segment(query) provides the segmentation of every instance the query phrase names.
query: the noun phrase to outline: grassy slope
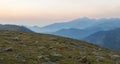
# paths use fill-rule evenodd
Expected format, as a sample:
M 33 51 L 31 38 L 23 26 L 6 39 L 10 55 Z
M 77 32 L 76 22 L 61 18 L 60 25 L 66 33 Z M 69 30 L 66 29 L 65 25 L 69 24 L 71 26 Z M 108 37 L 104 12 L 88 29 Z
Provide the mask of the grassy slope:
M 49 56 L 49 61 L 52 61 L 59 60 L 55 63 L 58 64 L 84 64 L 86 63 L 81 63 L 77 58 L 86 56 L 86 57 L 89 61 L 92 64 L 114 64 L 119 61 L 120 61 L 120 58 L 114 59 L 111 58 L 112 55 L 120 55 L 120 52 L 118 52 L 110 50 L 103 48 L 98 47 L 98 46 L 81 41 L 76 40 L 72 39 L 66 38 L 50 35 L 45 34 L 29 33 L 16 32 L 8 31 L 10 32 L 4 31 L 0 31 L 0 64 L 42 64 L 43 62 L 47 62 L 47 60 L 43 59 L 39 59 L 38 56 L 46 55 L 50 55 Z M 16 55 L 17 55 L 20 54 L 23 56 L 24 56 L 25 61 L 19 61 L 19 59 L 16 59 Z M 56 57 L 50 56 L 51 52 L 52 53 L 54 52 L 58 53 L 62 55 L 62 57 Z M 10 48 L 13 50 L 11 51 L 3 51 L 1 50 L 6 48 Z M 18 39 L 16 40 L 13 38 L 18 37 Z M 86 52 L 82 54 L 79 53 L 82 52 Z M 96 60 L 98 59 L 99 61 Z

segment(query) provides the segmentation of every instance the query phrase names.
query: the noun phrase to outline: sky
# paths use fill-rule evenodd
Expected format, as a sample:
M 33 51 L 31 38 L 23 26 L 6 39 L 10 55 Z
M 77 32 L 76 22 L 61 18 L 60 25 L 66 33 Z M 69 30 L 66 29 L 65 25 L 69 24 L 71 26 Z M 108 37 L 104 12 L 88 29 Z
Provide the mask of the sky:
M 0 0 L 0 23 L 3 24 L 12 24 L 29 25 L 34 25 L 43 26 L 54 23 L 59 22 L 64 22 L 74 19 L 84 17 L 96 18 L 111 17 L 119 17 L 120 19 L 120 0 Z

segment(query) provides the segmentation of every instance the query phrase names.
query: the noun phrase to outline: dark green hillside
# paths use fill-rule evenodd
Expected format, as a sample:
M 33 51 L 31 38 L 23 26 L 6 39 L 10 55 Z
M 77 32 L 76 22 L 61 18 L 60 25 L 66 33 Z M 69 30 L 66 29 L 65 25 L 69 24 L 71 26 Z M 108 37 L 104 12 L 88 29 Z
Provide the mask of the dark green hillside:
M 13 25 L 4 25 L 0 24 L 0 30 L 5 30 L 16 31 L 29 32 L 33 32 L 31 30 L 23 26 Z
M 72 39 L 60 37 L 58 36 L 49 35 L 45 34 L 29 33 L 24 32 L 6 31 L 0 31 L 0 64 L 119 64 L 120 62 L 120 52 L 115 51 L 99 47 L 95 45 L 87 43 L 87 42 L 80 41 Z

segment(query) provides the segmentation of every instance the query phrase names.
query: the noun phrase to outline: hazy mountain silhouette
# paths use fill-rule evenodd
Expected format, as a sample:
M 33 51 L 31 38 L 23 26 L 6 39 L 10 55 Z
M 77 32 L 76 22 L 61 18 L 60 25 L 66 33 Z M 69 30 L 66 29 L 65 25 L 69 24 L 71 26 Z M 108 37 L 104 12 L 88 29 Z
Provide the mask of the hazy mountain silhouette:
M 68 29 L 73 28 L 80 29 L 84 29 L 92 26 L 97 23 L 96 20 L 97 19 L 90 19 L 86 17 L 78 19 L 76 19 L 69 22 L 56 23 L 43 27 L 38 27 L 40 28 L 33 26 L 35 27 L 29 27 L 30 29 L 36 32 L 43 33 L 48 33 L 57 31 L 63 29 Z M 38 30 L 35 30 L 36 29 Z
M 101 19 L 97 19 L 96 22 L 94 20 L 95 23 L 91 26 L 87 27 L 89 28 L 79 29 L 76 28 L 72 29 L 62 29 L 52 33 L 52 34 L 64 36 L 72 38 L 81 39 L 82 39 L 94 33 L 101 31 L 110 30 L 116 28 L 120 28 L 120 19 L 118 18 L 111 18 L 109 19 L 103 18 Z M 87 26 L 88 26 L 88 25 L 87 24 Z
M 62 36 L 76 39 L 80 39 L 81 40 L 86 37 L 89 36 L 89 35 L 94 33 L 94 31 L 89 31 L 91 30 L 87 31 L 89 30 L 84 30 L 73 28 L 69 28 L 71 29 L 62 29 L 58 31 L 51 33 L 49 34 L 52 34 Z
M 117 28 L 112 30 L 106 31 L 101 31 L 91 35 L 85 38 L 85 42 L 86 41 L 96 44 L 109 48 L 113 49 L 120 50 L 120 28 Z

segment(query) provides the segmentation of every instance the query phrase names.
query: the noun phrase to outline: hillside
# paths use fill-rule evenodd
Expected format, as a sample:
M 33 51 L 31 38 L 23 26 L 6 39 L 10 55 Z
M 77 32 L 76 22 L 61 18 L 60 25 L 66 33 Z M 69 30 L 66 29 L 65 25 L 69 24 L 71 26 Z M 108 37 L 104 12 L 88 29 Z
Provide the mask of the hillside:
M 0 24 L 0 30 L 5 30 L 16 31 L 29 32 L 34 32 L 29 29 L 23 26 L 13 25 L 4 25 Z
M 89 35 L 94 33 L 94 31 L 83 30 L 74 28 L 69 28 L 71 29 L 62 29 L 58 31 L 51 33 L 49 34 L 52 34 L 66 37 L 77 39 L 81 39 L 81 40 L 86 37 L 89 36 Z
M 0 31 L 0 63 L 3 64 L 119 64 L 120 62 L 120 52 L 115 51 L 104 48 L 102 48 L 98 46 L 85 42 L 77 40 L 67 38 L 56 36 L 45 34 L 30 33 L 25 32 L 9 31 Z
M 86 41 L 96 44 L 109 48 L 117 50 L 120 50 L 120 45 L 119 47 L 120 43 L 120 28 L 116 28 L 116 29 L 105 31 L 101 31 L 91 35 L 85 38 Z

